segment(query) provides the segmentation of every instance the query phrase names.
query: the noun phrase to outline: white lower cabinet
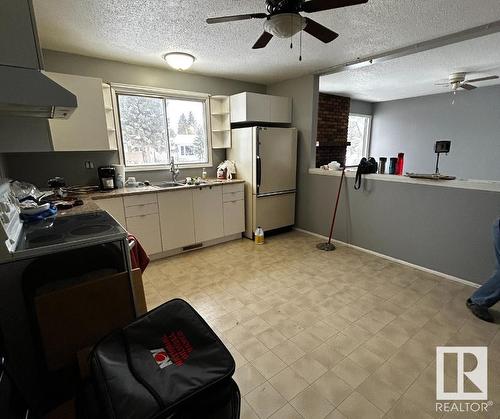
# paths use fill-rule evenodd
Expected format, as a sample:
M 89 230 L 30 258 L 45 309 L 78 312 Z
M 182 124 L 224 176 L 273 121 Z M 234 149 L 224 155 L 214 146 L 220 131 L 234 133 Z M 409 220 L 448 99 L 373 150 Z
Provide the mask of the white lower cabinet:
M 163 250 L 166 251 L 191 245 L 195 243 L 194 219 L 193 210 L 193 194 L 192 190 L 181 190 L 158 193 L 158 199 L 161 233 L 163 245 Z
M 116 197 L 114 198 L 100 199 L 95 201 L 98 207 L 106 211 L 117 221 L 126 229 L 126 222 L 124 206 L 123 199 L 122 197 Z
M 202 243 L 206 241 L 222 237 L 224 236 L 223 215 L 223 204 L 222 187 L 218 186 L 211 186 L 193 189 L 193 207 L 196 243 Z
M 227 236 L 235 234 L 240 233 L 245 230 L 244 205 L 244 200 L 240 200 L 234 201 L 224 202 L 224 206 L 223 210 L 224 214 L 224 235 Z
M 154 254 L 162 252 L 162 244 L 160 234 L 158 214 L 149 214 L 147 215 L 142 215 L 130 217 L 127 217 L 127 228 L 128 232 L 136 237 L 148 255 Z
M 103 199 L 96 200 L 97 205 L 102 209 L 107 211 L 133 235 L 137 238 L 148 255 L 153 255 L 182 248 L 196 244 L 203 244 L 210 241 L 242 233 L 245 229 L 244 187 L 243 183 L 208 186 L 196 188 L 172 190 L 156 193 L 150 193 Z
M 146 194 L 127 196 L 123 198 L 126 218 L 126 224 L 128 232 L 136 237 L 148 255 L 161 253 L 163 249 L 162 244 L 160 230 L 160 223 L 158 211 L 157 195 L 155 192 Z

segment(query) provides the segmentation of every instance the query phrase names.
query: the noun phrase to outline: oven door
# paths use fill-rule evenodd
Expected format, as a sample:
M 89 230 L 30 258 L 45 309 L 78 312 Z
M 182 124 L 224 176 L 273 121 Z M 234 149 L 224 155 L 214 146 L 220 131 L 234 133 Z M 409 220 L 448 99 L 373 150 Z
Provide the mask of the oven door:
M 11 376 L 22 395 L 29 405 L 43 410 L 71 397 L 79 378 L 76 356 L 72 363 L 48 364 L 36 304 L 39 299 L 51 293 L 55 293 L 118 273 L 130 275 L 129 250 L 126 239 L 114 242 L 90 246 L 12 262 L 0 265 L 0 329 L 3 333 L 5 342 L 5 356 L 10 366 Z M 60 311 L 61 320 L 65 316 L 63 304 L 58 304 L 52 308 Z M 81 313 L 81 316 L 93 316 L 92 312 L 88 310 Z M 56 331 L 60 324 L 54 324 L 53 327 Z M 130 299 L 133 306 L 132 293 L 130 289 Z M 113 294 L 106 297 L 112 300 Z

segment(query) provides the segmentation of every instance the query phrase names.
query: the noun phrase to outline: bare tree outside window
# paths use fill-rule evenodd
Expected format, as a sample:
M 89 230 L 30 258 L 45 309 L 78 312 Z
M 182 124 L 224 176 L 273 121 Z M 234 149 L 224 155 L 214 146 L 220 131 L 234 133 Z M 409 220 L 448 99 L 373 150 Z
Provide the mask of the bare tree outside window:
M 346 148 L 346 166 L 357 165 L 362 157 L 367 157 L 369 143 L 371 118 L 369 116 L 355 115 L 349 115 L 348 136 L 347 141 L 352 144 Z
M 208 149 L 208 142 L 205 115 L 205 101 L 201 100 L 155 97 L 138 95 L 118 94 L 119 117 L 122 139 L 125 165 L 133 167 L 167 165 L 172 156 L 177 164 L 196 164 L 209 162 Z

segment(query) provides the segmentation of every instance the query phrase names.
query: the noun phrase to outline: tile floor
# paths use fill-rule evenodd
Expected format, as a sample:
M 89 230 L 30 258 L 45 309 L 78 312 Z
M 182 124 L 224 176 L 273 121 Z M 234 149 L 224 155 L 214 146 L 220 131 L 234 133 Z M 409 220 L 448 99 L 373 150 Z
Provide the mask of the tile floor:
M 148 306 L 152 308 L 174 297 L 181 297 L 190 302 L 211 325 L 232 352 L 237 366 L 235 377 L 242 394 L 242 419 L 267 418 L 277 419 L 312 418 L 340 419 L 460 417 L 466 419 L 479 417 L 500 418 L 500 326 L 477 321 L 466 309 L 465 302 L 472 288 L 345 247 L 340 247 L 334 252 L 316 251 L 317 238 L 296 231 L 267 238 L 265 246 L 255 246 L 251 241 L 244 239 L 154 262 L 145 273 L 144 281 Z M 489 346 L 489 397 L 494 403 L 487 414 L 455 413 L 442 414 L 435 411 L 435 349 L 436 345 Z

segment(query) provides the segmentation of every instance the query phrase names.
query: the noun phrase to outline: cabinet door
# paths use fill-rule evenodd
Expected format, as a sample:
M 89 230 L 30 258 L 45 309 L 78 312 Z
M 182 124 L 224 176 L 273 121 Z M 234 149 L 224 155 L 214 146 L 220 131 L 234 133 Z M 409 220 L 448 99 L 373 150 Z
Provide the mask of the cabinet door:
M 224 235 L 227 236 L 239 233 L 242 233 L 245 229 L 244 204 L 244 200 L 237 200 L 235 201 L 224 202 Z
M 163 248 L 164 251 L 170 250 L 194 244 L 195 242 L 193 204 L 193 194 L 192 190 L 181 190 L 177 191 L 158 193 L 158 201 L 160 217 L 160 223 Z
M 162 245 L 161 241 L 159 219 L 158 214 L 148 214 L 150 215 L 145 215 L 127 218 L 127 230 L 138 239 L 144 249 L 148 255 L 154 254 L 162 252 Z
M 46 73 L 47 76 L 67 89 L 77 96 L 78 106 L 68 120 L 61 120 L 55 119 L 49 120 L 49 123 L 54 151 L 96 151 L 116 149 L 116 143 L 110 142 L 103 92 L 103 87 L 101 79 L 56 73 Z
M 106 211 L 118 221 L 121 225 L 125 227 L 126 223 L 124 207 L 123 199 L 120 197 L 111 198 L 98 200 L 95 201 L 98 206 L 102 209 Z
M 0 24 L 0 64 L 26 68 L 39 69 L 41 66 L 41 60 L 40 53 L 37 47 L 36 30 L 36 26 L 31 11 L 32 4 L 27 0 L 19 0 L 15 1 L 5 1 L 1 3 Z
M 291 99 L 287 97 L 274 96 L 270 96 L 270 122 L 277 123 L 291 123 L 292 117 L 292 112 Z
M 246 121 L 267 122 L 270 120 L 270 96 L 268 95 L 253 93 L 247 93 L 246 108 Z
M 197 244 L 206 241 L 222 237 L 224 236 L 223 219 L 223 211 L 222 186 L 216 186 L 212 187 L 205 187 L 193 190 L 193 203 L 195 226 L 195 236 Z

